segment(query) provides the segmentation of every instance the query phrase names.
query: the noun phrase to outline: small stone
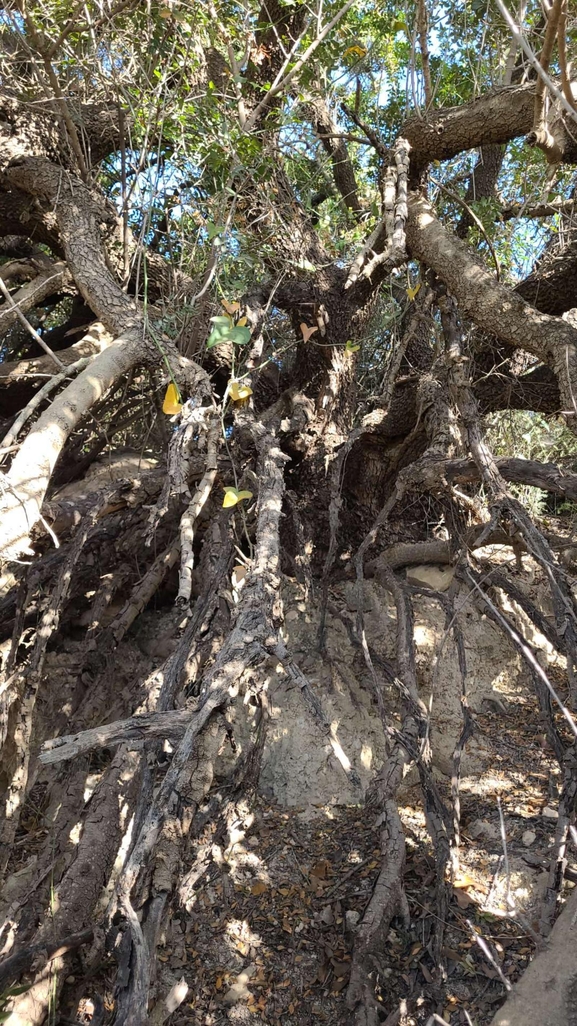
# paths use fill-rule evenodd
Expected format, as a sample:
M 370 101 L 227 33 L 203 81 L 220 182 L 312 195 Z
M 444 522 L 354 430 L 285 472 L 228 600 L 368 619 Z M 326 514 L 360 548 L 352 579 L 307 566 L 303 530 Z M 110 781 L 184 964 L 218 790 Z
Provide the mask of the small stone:
M 470 823 L 467 828 L 467 834 L 473 839 L 492 841 L 497 840 L 500 836 L 500 832 L 499 827 L 485 820 L 477 819 Z
M 354 932 L 359 922 L 360 918 L 360 913 L 354 910 L 350 910 L 345 913 L 345 921 L 346 929 L 351 932 Z
M 259 838 L 255 836 L 251 836 L 248 840 L 248 845 L 252 848 L 256 848 L 258 847 L 260 843 Z
M 422 585 L 441 592 L 447 591 L 452 581 L 454 574 L 454 568 L 441 568 L 427 565 L 425 566 L 415 566 L 407 568 L 407 580 L 409 584 Z
M 558 811 L 548 806 L 546 806 L 542 811 L 542 816 L 549 819 L 558 819 Z
M 229 1005 L 233 1005 L 240 1001 L 248 1001 L 253 996 L 247 987 L 246 983 L 238 982 L 233 984 L 223 997 L 223 1002 Z
M 334 916 L 330 905 L 322 909 L 319 914 L 319 918 L 321 922 L 326 925 L 330 926 L 334 925 Z
M 532 845 L 536 839 L 536 834 L 533 830 L 528 830 L 523 833 L 521 840 L 523 844 L 527 847 Z
M 74 975 L 69 975 L 71 976 L 66 977 L 66 981 L 64 981 L 68 984 L 72 984 L 75 983 L 76 979 Z
M 291 609 L 286 613 L 285 618 L 285 622 L 293 622 L 299 619 L 299 612 L 295 609 Z

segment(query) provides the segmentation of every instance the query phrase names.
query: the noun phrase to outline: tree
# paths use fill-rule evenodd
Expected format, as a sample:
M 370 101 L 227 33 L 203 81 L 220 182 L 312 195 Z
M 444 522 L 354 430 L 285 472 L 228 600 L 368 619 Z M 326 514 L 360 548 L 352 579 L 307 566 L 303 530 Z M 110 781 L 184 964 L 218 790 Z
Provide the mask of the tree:
M 13 915 L 11 953 L 0 973 L 7 987 L 33 969 L 9 1022 L 42 1023 L 54 1001 L 54 977 L 43 971 L 49 954 L 64 968 L 68 951 L 87 941 L 103 888 L 111 886 L 104 924 L 125 932 L 124 975 L 118 982 L 115 1023 L 146 1023 L 157 928 L 169 907 L 184 822 L 202 797 L 190 781 L 215 755 L 211 727 L 229 706 L 258 709 L 250 747 L 234 771 L 237 788 L 253 785 L 267 717 L 264 682 L 271 660 L 281 663 L 324 718 L 314 691 L 282 642 L 281 576 L 291 568 L 320 597 L 319 649 L 323 652 L 329 587 L 347 549 L 360 599 L 351 640 L 363 653 L 390 750 L 368 797 L 377 805 L 383 866 L 359 929 L 347 999 L 356 1024 L 379 1022 L 371 971 L 393 917 L 404 912 L 405 843 L 395 797 L 406 766 L 416 763 L 437 863 L 439 923 L 447 910 L 446 869 L 458 853 L 458 824 L 432 780 L 427 710 L 417 688 L 410 590 L 398 570 L 412 562 L 446 562 L 517 647 L 538 693 L 549 737 L 565 773 L 557 831 L 558 851 L 565 845 L 576 793 L 575 721 L 565 708 L 566 735 L 553 714 L 554 687 L 475 560 L 475 549 L 497 539 L 530 554 L 547 575 L 555 620 L 549 622 L 502 571 L 498 584 L 566 659 L 572 706 L 577 652 L 575 601 L 561 553 L 510 487 L 521 483 L 575 501 L 577 476 L 549 462 L 494 457 L 482 418 L 507 408 L 566 421 L 565 439 L 577 422 L 577 340 L 573 176 L 577 115 L 569 76 L 574 34 L 566 0 L 530 4 L 520 29 L 502 3 L 408 4 L 402 16 L 393 3 L 269 1 L 258 5 L 119 2 L 73 5 L 15 0 L 2 13 L 0 206 L 3 460 L 0 549 L 8 570 L 2 613 L 9 644 L 2 691 L 6 796 L 0 837 L 4 869 L 10 857 L 20 814 L 38 773 L 38 703 L 46 700 L 48 647 L 82 607 L 89 607 L 73 701 L 75 735 L 45 740 L 44 764 L 114 748 L 88 811 L 77 794 L 67 815 L 84 823 L 76 857 L 57 864 L 54 909 L 31 914 L 25 899 Z M 101 714 L 114 694 L 114 650 L 178 564 L 174 650 L 158 671 L 124 698 L 122 720 L 94 727 L 86 695 L 100 687 Z M 376 662 L 364 635 L 362 595 L 366 556 L 395 599 L 398 661 L 391 671 Z M 74 502 L 53 493 L 118 444 L 145 451 L 165 464 Z M 417 495 L 445 521 L 446 540 L 401 535 L 404 510 Z M 174 753 L 152 786 L 141 739 L 171 739 Z M 462 641 L 451 592 L 442 599 L 467 679 Z M 135 830 L 121 871 L 112 874 L 130 812 Z M 171 867 L 171 886 L 150 883 L 160 851 Z M 560 879 L 553 863 L 544 923 L 553 919 Z M 382 695 L 387 672 L 398 691 L 395 721 Z M 460 752 L 473 727 L 465 702 L 462 744 L 455 757 L 457 796 Z M 67 724 L 54 712 L 51 734 L 62 734 Z M 138 580 L 126 564 L 138 552 Z M 435 955 L 441 961 L 442 929 L 437 930 Z

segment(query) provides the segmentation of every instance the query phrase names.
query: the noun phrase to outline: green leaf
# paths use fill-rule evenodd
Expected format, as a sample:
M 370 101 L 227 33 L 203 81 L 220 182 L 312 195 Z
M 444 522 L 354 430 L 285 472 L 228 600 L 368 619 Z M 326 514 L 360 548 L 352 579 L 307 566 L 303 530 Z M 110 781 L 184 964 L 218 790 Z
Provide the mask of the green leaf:
M 206 228 L 209 241 L 213 241 L 218 236 L 224 232 L 225 228 L 221 225 L 216 225 L 211 222 L 206 222 Z
M 244 345 L 250 340 L 251 336 L 250 328 L 246 327 L 240 327 L 236 326 L 229 333 L 230 340 L 239 345 Z
M 225 315 L 216 315 L 210 319 L 214 326 L 207 341 L 207 348 L 211 348 L 219 344 L 230 342 L 240 345 L 246 344 L 251 339 L 251 332 L 250 327 L 235 325 L 230 317 Z
M 229 340 L 229 336 L 232 329 L 232 324 L 229 318 L 223 318 L 220 320 L 226 320 L 226 324 L 216 324 L 211 332 L 207 341 L 207 348 L 211 348 L 216 345 L 223 343 Z

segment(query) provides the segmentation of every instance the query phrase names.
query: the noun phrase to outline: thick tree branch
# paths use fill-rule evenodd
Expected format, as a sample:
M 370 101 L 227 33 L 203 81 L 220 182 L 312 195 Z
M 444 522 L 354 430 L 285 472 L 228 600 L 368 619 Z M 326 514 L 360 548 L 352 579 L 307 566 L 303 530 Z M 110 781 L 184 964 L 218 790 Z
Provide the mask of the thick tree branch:
M 149 739 L 170 738 L 173 742 L 181 739 L 194 712 L 191 708 L 180 709 L 135 716 L 69 735 L 61 736 L 44 743 L 40 756 L 40 762 L 45 766 L 68 760 L 91 751 L 118 746 L 125 743 L 130 749 L 138 749 Z
M 356 179 L 353 166 L 350 159 L 345 141 L 338 133 L 338 128 L 334 122 L 323 98 L 316 95 L 307 105 L 314 128 L 326 152 L 331 159 L 335 184 L 346 206 L 357 214 L 361 213 L 362 209 L 358 196 Z
M 428 116 L 426 120 L 412 116 L 402 127 L 400 133 L 411 144 L 411 157 L 417 171 L 433 160 L 448 160 L 463 151 L 478 147 L 505 143 L 518 136 L 524 135 L 531 130 L 533 109 L 533 88 L 529 85 L 511 87 L 486 94 L 468 103 L 455 107 L 445 108 Z
M 159 362 L 170 350 L 176 374 L 188 376 L 187 394 L 199 393 L 210 396 L 210 386 L 206 373 L 188 361 L 181 361 L 180 370 L 176 353 L 167 342 L 156 343 L 135 302 L 124 293 L 108 269 L 101 241 L 100 223 L 115 219 L 108 206 L 82 183 L 44 158 L 32 158 L 14 161 L 4 174 L 33 195 L 39 195 L 53 203 L 68 266 L 83 297 L 117 341 L 98 356 L 90 366 L 54 400 L 50 408 L 41 416 L 24 442 L 4 481 L 4 493 L 0 506 L 3 516 L 0 538 L 0 551 L 12 558 L 24 551 L 29 552 L 29 533 L 40 517 L 41 506 L 57 459 L 68 436 L 84 415 L 122 375 L 140 362 Z
M 435 271 L 457 301 L 462 312 L 483 329 L 515 347 L 523 349 L 550 363 L 557 376 L 563 406 L 577 430 L 577 411 L 574 407 L 577 390 L 577 330 L 565 320 L 539 313 L 516 294 L 498 282 L 467 246 L 442 226 L 429 203 L 415 192 L 410 198 L 407 228 L 407 244 L 414 258 L 420 259 Z

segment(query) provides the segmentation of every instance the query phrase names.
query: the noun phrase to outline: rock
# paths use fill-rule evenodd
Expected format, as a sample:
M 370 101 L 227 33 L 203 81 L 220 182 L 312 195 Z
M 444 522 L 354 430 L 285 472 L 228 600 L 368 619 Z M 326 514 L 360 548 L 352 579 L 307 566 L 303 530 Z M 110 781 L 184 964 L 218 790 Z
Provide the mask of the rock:
M 471 822 L 468 826 L 466 831 L 469 836 L 474 839 L 480 839 L 494 841 L 500 839 L 500 827 L 485 820 L 478 819 Z
M 334 916 L 330 905 L 323 908 L 319 914 L 318 919 L 325 925 L 330 926 L 334 925 Z
M 299 620 L 299 612 L 295 609 L 291 609 L 286 613 L 285 618 L 285 622 L 293 622 Z
M 359 912 L 352 910 L 350 910 L 345 913 L 345 924 L 347 931 L 354 932 L 359 922 L 361 917 Z
M 423 585 L 434 590 L 442 592 L 447 591 L 453 579 L 454 573 L 454 569 L 449 567 L 443 568 L 426 565 L 407 567 L 407 579 L 408 583 L 418 585 Z
M 536 839 L 536 834 L 533 830 L 528 830 L 523 833 L 521 840 L 523 844 L 527 847 L 532 845 Z
M 546 818 L 554 820 L 558 819 L 558 811 L 551 807 L 547 806 L 542 810 L 542 816 Z
M 253 996 L 247 985 L 256 974 L 256 967 L 251 964 L 244 969 L 237 977 L 235 981 L 224 995 L 223 1000 L 225 1004 L 233 1005 L 240 1001 L 247 1001 Z

